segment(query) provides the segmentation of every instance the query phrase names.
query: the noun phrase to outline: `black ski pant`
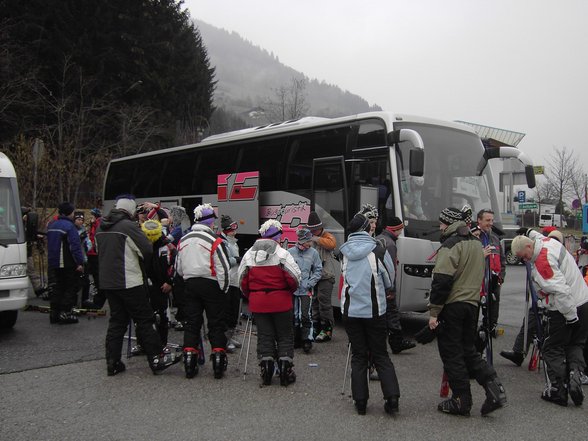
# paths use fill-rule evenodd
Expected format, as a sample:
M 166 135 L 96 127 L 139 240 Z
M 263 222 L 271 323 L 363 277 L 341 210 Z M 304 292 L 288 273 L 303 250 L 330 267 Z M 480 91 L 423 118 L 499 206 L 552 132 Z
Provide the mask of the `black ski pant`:
M 386 302 L 387 306 L 386 313 L 386 320 L 389 334 L 402 335 L 402 329 L 400 321 L 400 315 L 399 311 L 397 307 L 396 297 L 395 296 L 391 299 L 387 298 Z
M 253 316 L 257 327 L 257 353 L 258 359 L 267 358 L 288 358 L 293 359 L 294 354 L 293 331 L 293 312 L 292 309 L 284 312 L 262 313 L 253 312 Z
M 491 284 L 491 289 L 490 296 L 491 294 L 490 305 L 490 323 L 491 329 L 496 327 L 497 323 L 498 323 L 499 313 L 500 297 L 501 287 L 498 283 L 498 277 L 493 274 Z
M 163 348 L 160 338 L 155 329 L 154 322 L 154 315 L 148 299 L 148 294 L 145 287 L 143 285 L 132 288 L 117 290 L 104 290 L 108 300 L 110 308 L 110 316 L 106 338 L 106 357 L 107 361 L 117 361 L 121 359 L 121 353 L 124 336 L 131 319 L 134 321 L 138 339 L 141 343 L 142 347 L 150 358 L 161 353 Z
M 574 370 L 584 370 L 586 366 L 583 353 L 584 348 L 588 335 L 588 303 L 577 307 L 578 322 L 567 326 L 565 317 L 559 311 L 547 311 L 548 321 L 546 335 L 542 350 L 542 354 L 546 364 L 550 383 L 562 384 L 567 378 L 569 371 Z
M 537 333 L 537 321 L 536 316 L 533 309 L 529 309 L 528 314 L 528 335 L 526 344 L 525 348 L 524 336 L 525 338 L 525 328 L 524 321 L 521 326 L 520 330 L 516 337 L 512 348 L 513 352 L 522 353 L 526 353 L 533 341 Z
M 239 288 L 235 286 L 229 286 L 226 299 L 227 303 L 225 311 L 226 311 L 225 319 L 228 329 L 232 329 L 236 328 L 239 319 L 240 307 L 241 292 Z
M 221 290 L 216 280 L 205 278 L 192 278 L 185 280 L 183 306 L 186 322 L 184 329 L 184 348 L 198 348 L 200 340 L 200 331 L 203 325 L 204 319 L 203 314 L 206 313 L 208 328 L 208 337 L 212 349 L 225 349 L 227 341 L 225 333 L 227 329 L 225 320 L 226 298 L 227 294 Z
M 351 380 L 352 396 L 354 400 L 367 400 L 369 396 L 368 375 L 368 360 L 370 356 L 378 374 L 384 399 L 400 395 L 399 385 L 394 366 L 387 352 L 387 331 L 386 314 L 375 318 L 355 318 L 344 316 L 343 323 L 351 345 L 352 356 L 351 361 Z
M 484 385 L 497 376 L 494 368 L 486 363 L 476 349 L 475 345 L 477 333 L 478 309 L 475 305 L 463 302 L 445 304 L 438 319 L 441 323 L 437 333 L 437 337 L 439 353 L 443 363 L 444 369 L 448 377 L 449 385 L 456 395 L 463 394 L 470 395 L 470 378 L 474 378 L 480 385 Z
M 95 289 L 94 296 L 92 301 L 97 308 L 102 308 L 106 301 L 106 294 L 100 289 L 99 280 L 99 261 L 97 255 L 88 255 L 88 261 L 87 265 L 89 273 L 92 277 Z
M 73 268 L 54 268 L 49 271 L 52 276 L 53 287 L 50 296 L 50 306 L 53 313 L 57 314 L 60 312 L 70 312 L 75 306 L 77 302 L 77 295 L 80 285 L 80 273 Z
M 149 286 L 149 301 L 155 316 L 155 324 L 162 344 L 166 345 L 168 340 L 169 322 L 167 314 L 168 304 L 168 294 L 162 292 L 160 286 L 154 285 Z

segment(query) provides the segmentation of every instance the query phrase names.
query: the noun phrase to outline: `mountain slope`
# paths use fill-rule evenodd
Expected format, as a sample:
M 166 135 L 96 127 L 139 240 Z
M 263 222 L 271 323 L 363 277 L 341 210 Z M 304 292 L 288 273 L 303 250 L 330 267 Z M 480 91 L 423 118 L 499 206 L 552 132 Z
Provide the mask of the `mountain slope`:
M 281 63 L 276 56 L 244 39 L 236 33 L 217 28 L 199 20 L 193 20 L 199 30 L 210 59 L 211 65 L 215 67 L 217 84 L 215 95 L 215 106 L 234 112 L 251 124 L 267 123 L 263 120 L 255 120 L 255 109 L 262 109 L 267 102 L 274 97 L 276 88 L 290 85 L 292 79 L 306 79 L 306 101 L 309 107 L 306 115 L 329 117 L 341 116 L 381 109 L 376 105 L 372 106 L 364 99 L 347 91 L 343 91 L 338 87 L 314 79 L 310 80 L 302 73 Z

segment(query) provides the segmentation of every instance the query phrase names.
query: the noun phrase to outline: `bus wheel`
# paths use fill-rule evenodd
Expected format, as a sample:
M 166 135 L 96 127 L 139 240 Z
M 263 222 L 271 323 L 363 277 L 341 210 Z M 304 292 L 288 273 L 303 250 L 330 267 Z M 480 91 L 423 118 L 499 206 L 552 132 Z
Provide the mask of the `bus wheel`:
M 12 328 L 15 324 L 17 319 L 18 311 L 19 310 L 12 310 L 8 311 L 1 311 L 0 314 L 0 329 L 8 329 Z

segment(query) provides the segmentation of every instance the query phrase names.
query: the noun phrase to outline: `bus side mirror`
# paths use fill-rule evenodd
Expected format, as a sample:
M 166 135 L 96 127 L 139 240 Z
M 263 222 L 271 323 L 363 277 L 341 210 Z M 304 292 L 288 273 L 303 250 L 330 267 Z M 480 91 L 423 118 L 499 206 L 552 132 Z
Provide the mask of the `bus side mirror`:
M 530 188 L 535 188 L 536 184 L 534 169 L 535 168 L 531 165 L 527 165 L 526 167 L 525 165 L 525 173 L 526 177 L 527 185 Z
M 422 149 L 414 148 L 410 150 L 410 154 L 409 173 L 412 176 L 423 176 L 424 172 L 424 150 Z

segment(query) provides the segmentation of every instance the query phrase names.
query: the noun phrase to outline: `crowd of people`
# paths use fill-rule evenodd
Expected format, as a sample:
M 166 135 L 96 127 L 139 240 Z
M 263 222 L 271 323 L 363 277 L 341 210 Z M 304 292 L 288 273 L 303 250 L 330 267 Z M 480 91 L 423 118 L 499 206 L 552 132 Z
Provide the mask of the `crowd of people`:
M 380 380 L 385 412 L 393 414 L 399 410 L 400 386 L 387 346 L 395 354 L 414 348 L 416 343 L 404 337 L 396 301 L 397 240 L 405 224 L 394 216 L 384 226 L 378 223 L 378 209 L 366 203 L 349 222 L 347 242 L 338 245 L 333 235 L 326 231 L 317 213 L 311 211 L 306 224 L 297 229 L 297 243 L 287 250 L 280 245 L 283 232 L 280 222 L 271 218 L 260 226 L 258 240 L 241 256 L 237 237 L 239 224 L 225 214 L 219 219 L 213 206 L 204 202 L 195 208 L 192 226 L 183 206 L 166 208 L 154 203 L 137 204 L 132 195 L 120 195 L 106 217 L 97 209 L 91 209 L 89 229 L 85 227 L 85 214 L 66 201 L 58 206 L 58 216 L 47 227 L 48 270 L 51 287 L 51 324 L 77 324 L 74 308 L 81 289 L 81 307 L 99 309 L 109 300 L 110 315 L 105 342 L 107 375 L 114 376 L 126 370 L 121 355 L 124 337 L 132 319 L 138 339 L 133 354 L 144 354 L 154 375 L 183 360 L 186 379 L 196 376 L 204 353 L 202 329 L 206 329 L 214 378 L 222 379 L 229 363 L 227 353 L 242 345 L 234 336 L 244 301 L 257 327 L 257 355 L 262 385 L 270 385 L 275 374 L 283 387 L 295 382 L 294 349 L 310 352 L 314 344 L 331 341 L 334 322 L 331 296 L 338 277 L 343 324 L 350 345 L 352 397 L 358 414 L 365 414 L 369 397 L 368 379 Z M 480 305 L 489 302 L 483 312 L 488 338 L 496 338 L 501 287 L 506 271 L 504 252 L 493 225 L 494 212 L 482 209 L 473 224 L 471 208 L 447 208 L 440 213 L 441 245 L 436 254 L 429 305 L 430 317 L 427 327 L 416 335 L 422 344 L 437 338 L 439 353 L 452 395 L 437 406 L 439 411 L 456 415 L 469 415 L 472 406 L 471 377 L 485 389 L 486 397 L 480 411 L 484 416 L 506 405 L 506 393 L 490 361 L 483 357 L 479 342 Z M 550 330 L 542 349 L 550 380 L 541 398 L 565 406 L 570 395 L 575 405 L 583 404 L 582 384 L 586 369 L 586 339 L 588 335 L 588 285 L 574 260 L 555 233 L 545 237 L 532 230 L 522 229 L 512 244 L 512 251 L 530 265 Z M 170 299 L 177 309 L 176 320 L 184 338 L 179 352 L 168 347 Z M 512 352 L 504 351 L 500 354 L 520 365 L 526 351 L 518 337 Z M 579 254 L 588 256 L 588 242 L 584 241 Z M 96 290 L 91 299 L 89 274 Z

